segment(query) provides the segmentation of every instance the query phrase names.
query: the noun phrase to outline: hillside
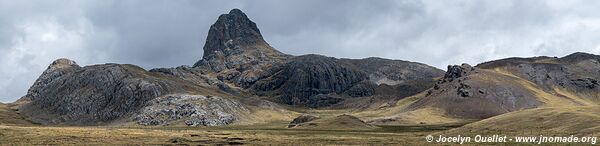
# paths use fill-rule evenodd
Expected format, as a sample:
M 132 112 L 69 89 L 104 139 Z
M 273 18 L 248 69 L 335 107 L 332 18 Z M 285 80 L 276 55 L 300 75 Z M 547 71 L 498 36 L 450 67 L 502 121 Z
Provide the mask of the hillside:
M 6 104 L 0 103 L 0 125 L 8 125 L 27 126 L 34 125 L 34 124 L 27 120 L 21 115 L 18 113 L 18 109 L 16 106 L 18 105 L 10 104 Z
M 547 107 L 523 110 L 509 113 L 501 115 L 466 125 L 462 127 L 443 132 L 445 134 L 461 134 L 470 133 L 477 130 L 477 134 L 495 134 L 500 133 L 508 135 L 562 135 L 569 135 L 574 134 L 578 136 L 590 136 L 594 135 L 600 131 L 600 126 L 591 123 L 596 123 L 600 122 L 600 106 L 561 106 L 557 107 Z
M 484 119 L 516 111 L 541 107 L 572 106 L 590 106 L 597 105 L 600 92 L 597 83 L 600 67 L 597 62 L 599 57 L 595 55 L 583 53 L 576 53 L 559 58 L 553 57 L 510 58 L 487 62 L 473 67 L 467 64 L 450 66 L 444 76 L 438 80 L 434 87 L 426 91 L 393 104 L 379 108 L 358 112 L 368 118 L 368 121 L 378 124 L 407 124 L 430 123 L 450 123 L 468 120 Z
M 576 99 L 577 104 L 582 105 L 593 105 L 597 104 L 600 97 L 600 89 L 598 86 L 598 79 L 600 79 L 600 56 L 586 53 L 577 52 L 560 58 L 546 57 L 522 58 L 511 58 L 488 62 L 477 65 L 479 67 L 496 71 L 515 76 L 533 83 L 545 92 L 555 95 L 567 98 Z

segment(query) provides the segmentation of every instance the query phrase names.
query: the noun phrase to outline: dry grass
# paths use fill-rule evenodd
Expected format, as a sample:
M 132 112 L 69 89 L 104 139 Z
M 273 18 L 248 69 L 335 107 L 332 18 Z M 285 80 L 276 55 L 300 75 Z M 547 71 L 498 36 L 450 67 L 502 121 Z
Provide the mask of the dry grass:
M 280 108 L 272 108 L 262 107 L 251 106 L 247 107 L 253 112 L 250 114 L 244 115 L 240 115 L 242 116 L 236 124 L 246 125 L 251 124 L 268 123 L 272 121 L 290 121 L 294 118 L 300 115 L 300 113 L 295 112 L 287 110 Z
M 395 121 L 391 122 L 383 123 L 380 124 L 389 125 L 403 125 L 426 124 L 439 124 L 458 123 L 466 121 L 463 119 L 459 119 L 450 117 L 445 114 L 442 110 L 432 107 L 428 107 L 426 108 L 421 108 L 416 110 L 399 113 L 391 116 L 380 118 L 381 119 L 392 119 Z
M 16 109 L 15 105 L 8 104 L 4 104 L 0 103 L 0 125 L 33 125 L 33 124 L 26 120 L 16 112 Z
M 572 100 L 573 101 L 580 105 L 588 106 L 597 105 L 598 105 L 597 103 L 593 101 L 588 98 L 584 98 L 568 90 L 563 88 L 553 87 L 554 92 L 557 93 L 557 94 Z
M 365 145 L 398 145 L 402 144 L 419 145 L 425 144 L 423 138 L 428 132 L 397 132 L 375 131 L 338 131 L 316 130 L 262 129 L 263 130 L 241 129 L 221 129 L 201 128 L 167 129 L 163 128 L 149 129 L 123 128 L 97 127 L 32 127 L 0 126 L 0 145 L 4 144 L 19 145 L 130 145 L 171 145 L 178 144 L 201 145 L 241 144 L 258 145 Z
M 337 116 L 322 118 L 307 122 L 299 124 L 294 127 L 294 129 L 313 129 L 326 130 L 324 129 L 331 130 L 374 130 L 380 127 L 378 127 L 370 125 L 359 119 L 353 116 L 347 115 L 341 115 Z
M 546 107 L 517 111 L 497 116 L 477 122 L 466 125 L 460 128 L 450 130 L 441 133 L 452 134 L 466 134 L 470 133 L 487 134 L 499 133 L 503 134 L 519 136 L 535 136 L 540 134 L 547 135 L 567 136 L 571 134 L 581 136 L 598 136 L 595 134 L 600 133 L 600 125 L 594 123 L 600 123 L 600 106 L 562 106 L 560 107 Z
M 400 131 L 387 128 L 370 128 L 361 130 L 351 129 L 326 130 L 320 129 L 293 129 L 285 128 L 291 119 L 299 113 L 275 109 L 270 110 L 263 107 L 252 107 L 253 113 L 247 116 L 257 117 L 248 121 L 239 121 L 244 124 L 255 123 L 251 125 L 245 125 L 237 124 L 219 127 L 148 127 L 131 124 L 121 124 L 117 126 L 64 127 L 34 125 L 23 119 L 10 105 L 0 104 L 0 145 L 183 145 L 235 145 L 239 144 L 258 145 L 395 145 L 404 144 L 419 145 L 424 144 L 423 136 L 432 131 Z M 326 116 L 349 112 L 344 110 L 310 110 L 310 112 Z
M 391 116 L 400 113 L 404 112 L 406 107 L 425 96 L 426 92 L 423 92 L 418 94 L 404 98 L 398 101 L 395 105 L 382 107 L 374 109 L 370 109 L 353 113 L 355 116 L 364 118 L 366 120 L 371 120 L 386 116 Z

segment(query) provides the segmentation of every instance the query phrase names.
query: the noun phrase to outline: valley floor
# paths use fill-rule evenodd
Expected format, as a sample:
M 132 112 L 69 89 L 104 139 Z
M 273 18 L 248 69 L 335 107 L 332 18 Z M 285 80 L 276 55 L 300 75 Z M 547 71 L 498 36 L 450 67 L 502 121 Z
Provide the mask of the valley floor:
M 150 128 L 132 127 L 127 128 L 121 127 L 47 127 L 28 126 L 26 127 L 17 126 L 0 126 L 0 145 L 82 145 L 127 145 L 131 144 L 152 145 L 239 145 L 243 144 L 250 145 L 324 145 L 417 145 L 426 144 L 424 137 L 428 134 L 440 131 L 422 127 L 415 129 L 383 128 L 375 130 L 365 131 L 352 131 L 290 129 L 284 128 L 264 128 L 257 127 L 253 129 L 247 126 L 243 127 L 201 128 L 191 128 L 185 127 L 179 128 L 173 127 L 169 128 L 165 127 Z
M 44 126 L 33 124 L 25 120 L 17 113 L 15 105 L 0 104 L 0 145 L 243 145 L 368 145 L 420 145 L 427 144 L 423 137 L 430 134 L 463 125 L 428 125 L 406 126 L 389 126 L 373 128 L 368 130 L 333 130 L 311 129 L 294 129 L 286 128 L 290 121 L 276 121 L 268 123 L 251 125 L 234 125 L 219 127 L 150 127 L 126 125 L 116 126 Z M 339 115 L 338 111 L 320 110 L 322 111 L 306 111 L 322 115 Z

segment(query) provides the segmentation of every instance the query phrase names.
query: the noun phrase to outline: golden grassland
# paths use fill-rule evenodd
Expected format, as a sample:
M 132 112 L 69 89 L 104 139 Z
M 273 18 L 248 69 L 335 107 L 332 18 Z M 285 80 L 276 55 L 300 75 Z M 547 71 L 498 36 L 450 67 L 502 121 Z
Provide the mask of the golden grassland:
M 233 125 L 218 127 L 172 127 L 152 126 L 146 127 L 129 124 L 114 126 L 45 126 L 30 123 L 19 115 L 14 105 L 0 104 L 0 145 L 236 145 L 240 144 L 253 145 L 407 145 L 419 145 L 426 144 L 423 138 L 427 134 L 446 129 L 446 127 L 410 126 L 401 126 L 397 127 L 389 126 L 368 128 L 363 130 L 326 128 L 312 129 L 291 129 L 286 127 L 291 117 L 281 117 L 281 113 L 261 111 L 256 114 L 275 121 L 258 123 L 247 125 Z M 339 110 L 312 110 L 311 112 L 325 117 L 338 115 L 347 111 Z
M 221 144 L 230 145 L 242 144 L 255 145 L 357 145 L 420 145 L 425 144 L 424 136 L 435 131 L 424 129 L 406 132 L 395 130 L 392 128 L 383 128 L 375 130 L 316 130 L 277 128 L 263 127 L 259 126 L 221 127 L 216 128 L 164 127 L 153 127 L 149 128 L 135 127 L 58 127 L 22 126 L 0 126 L 0 144 L 29 145 L 125 145 L 133 144 L 150 145 L 169 145 L 173 144 L 204 145 L 217 145 Z M 279 126 L 286 126 L 280 123 Z
M 541 134 L 551 136 L 567 136 L 571 135 L 582 136 L 600 136 L 600 115 L 600 106 L 558 106 L 556 107 L 543 107 L 539 108 L 522 110 L 508 113 L 497 116 L 466 125 L 462 127 L 442 132 L 448 134 L 466 134 L 470 133 L 485 134 L 499 133 L 511 135 L 534 136 L 538 136 Z

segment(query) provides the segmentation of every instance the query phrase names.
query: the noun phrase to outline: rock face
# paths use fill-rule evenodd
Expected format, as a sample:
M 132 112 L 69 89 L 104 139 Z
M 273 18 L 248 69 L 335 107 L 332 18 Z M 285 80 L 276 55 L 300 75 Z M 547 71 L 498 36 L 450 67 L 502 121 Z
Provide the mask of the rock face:
M 321 96 L 320 98 L 319 95 L 325 95 L 332 93 L 341 94 L 360 82 L 367 79 L 367 75 L 364 73 L 334 58 L 316 55 L 305 55 L 301 56 L 295 57 L 281 68 L 277 73 L 265 79 L 259 81 L 252 86 L 252 89 L 259 91 L 275 91 L 280 93 L 279 100 L 283 103 L 293 105 L 304 105 L 308 107 L 318 107 L 320 102 L 312 102 L 317 101 L 335 99 Z M 325 101 L 334 103 L 337 101 Z
M 447 71 L 444 75 L 443 79 L 441 80 L 442 84 L 444 82 L 451 82 L 455 79 L 456 79 L 469 75 L 473 71 L 476 69 L 474 68 L 468 64 L 463 64 L 460 66 L 456 65 L 452 65 L 448 66 L 448 70 Z
M 212 96 L 188 95 L 165 95 L 167 96 L 156 98 L 149 102 L 150 105 L 143 108 L 133 119 L 140 125 L 166 125 L 179 120 L 183 120 L 184 124 L 188 126 L 215 126 L 231 124 L 242 114 L 248 114 L 251 112 L 243 105 L 236 101 L 220 97 Z
M 28 98 L 35 97 L 39 96 L 40 90 L 45 86 L 49 84 L 55 80 L 59 78 L 65 74 L 69 73 L 81 68 L 80 66 L 76 64 L 76 62 L 68 59 L 62 58 L 56 60 L 50 64 L 46 70 L 40 76 L 34 83 L 28 91 L 26 97 Z M 30 100 L 32 99 L 27 99 Z
M 401 93 L 390 95 L 401 97 L 409 96 L 425 90 L 432 86 L 433 78 L 441 76 L 441 72 L 432 67 L 414 63 L 400 61 L 381 59 L 370 58 L 364 59 L 339 59 L 317 55 L 305 55 L 292 58 L 290 61 L 278 68 L 274 68 L 276 73 L 258 81 L 250 88 L 260 94 L 267 94 L 264 92 L 275 92 L 279 102 L 292 105 L 302 105 L 308 107 L 318 107 L 329 106 L 340 102 L 347 98 L 369 96 L 374 96 L 379 85 L 383 84 L 395 86 L 410 86 L 408 90 L 398 91 Z M 387 62 L 389 66 L 375 65 L 383 62 Z M 423 73 L 418 75 L 418 71 Z

